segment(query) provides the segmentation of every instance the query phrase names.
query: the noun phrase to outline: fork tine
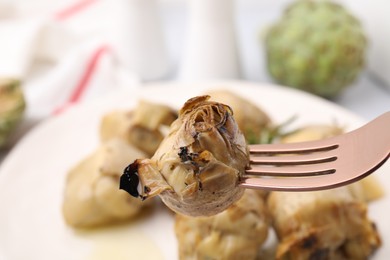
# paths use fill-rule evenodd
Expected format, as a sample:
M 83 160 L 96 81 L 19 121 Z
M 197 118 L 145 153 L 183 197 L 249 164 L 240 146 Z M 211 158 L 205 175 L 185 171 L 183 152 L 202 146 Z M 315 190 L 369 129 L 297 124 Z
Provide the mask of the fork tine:
M 333 161 L 337 159 L 333 150 L 329 151 L 317 152 L 307 154 L 295 155 L 273 156 L 259 156 L 255 153 L 250 155 L 250 164 L 276 165 L 295 165 L 310 164 Z
M 369 123 L 346 134 L 335 137 L 322 140 L 288 144 L 254 145 L 250 145 L 250 160 L 251 168 L 247 169 L 240 181 L 239 185 L 244 188 L 261 189 L 276 191 L 313 191 L 333 188 L 345 185 L 359 180 L 365 177 L 380 167 L 390 157 L 389 144 L 390 138 L 389 134 L 390 112 L 388 112 Z M 274 156 L 279 154 L 284 156 Z
M 279 153 L 277 154 L 286 153 L 307 153 L 319 151 L 329 151 L 338 148 L 338 137 L 335 137 L 322 140 L 310 141 L 297 143 L 275 144 L 259 144 L 249 145 L 249 149 L 251 154 L 270 154 Z
M 310 191 L 321 190 L 339 187 L 353 182 L 357 180 L 362 178 L 362 176 L 357 177 L 353 179 L 348 179 L 348 178 L 340 180 L 341 179 L 333 178 L 332 174 L 328 175 L 324 175 L 307 177 L 301 177 L 293 178 L 295 177 L 277 178 L 270 178 L 248 177 L 243 177 L 239 185 L 244 188 L 259 189 L 267 190 L 272 191 Z
M 321 163 L 309 165 L 289 166 L 280 166 L 278 167 L 266 165 L 251 165 L 251 168 L 246 170 L 246 175 L 274 176 L 287 176 L 291 177 L 298 176 L 309 176 L 318 175 L 331 174 L 335 172 L 335 166 L 333 162 L 324 162 L 326 163 Z

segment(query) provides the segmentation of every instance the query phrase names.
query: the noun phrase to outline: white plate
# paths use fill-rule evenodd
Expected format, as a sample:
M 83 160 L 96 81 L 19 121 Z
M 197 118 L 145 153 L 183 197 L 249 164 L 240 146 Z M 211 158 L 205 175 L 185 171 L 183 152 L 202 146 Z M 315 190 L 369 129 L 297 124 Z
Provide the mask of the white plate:
M 64 188 L 64 180 L 68 169 L 96 148 L 98 144 L 98 127 L 101 116 L 106 112 L 118 108 L 132 108 L 140 97 L 154 101 L 163 102 L 178 108 L 189 98 L 200 94 L 213 87 L 230 89 L 260 105 L 276 122 L 282 122 L 294 115 L 299 115 L 296 125 L 312 123 L 331 123 L 335 121 L 349 129 L 355 128 L 363 124 L 363 121 L 351 113 L 331 103 L 308 94 L 276 86 L 270 86 L 240 82 L 225 82 L 223 83 L 193 84 L 158 84 L 144 87 L 135 93 L 118 93 L 96 102 L 75 106 L 59 116 L 48 120 L 36 127 L 26 136 L 20 142 L 4 161 L 0 169 L 0 253 L 7 259 L 140 259 L 177 259 L 177 245 L 173 230 L 173 216 L 167 211 L 159 208 L 152 213 L 132 223 L 111 228 L 85 232 L 75 231 L 65 225 L 61 213 L 62 196 Z M 384 243 L 373 259 L 386 259 L 390 254 L 389 195 L 379 201 L 372 203 L 369 207 L 370 216 L 378 226 Z M 390 164 L 386 163 L 376 174 L 385 187 L 390 187 Z

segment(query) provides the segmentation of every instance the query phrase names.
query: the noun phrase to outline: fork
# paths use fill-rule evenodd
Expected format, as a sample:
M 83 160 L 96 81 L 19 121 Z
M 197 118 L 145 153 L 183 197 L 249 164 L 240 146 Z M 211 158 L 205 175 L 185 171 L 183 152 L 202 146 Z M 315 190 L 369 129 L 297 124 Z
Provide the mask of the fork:
M 322 140 L 297 143 L 281 144 L 258 144 L 249 146 L 250 154 L 250 165 L 241 179 L 240 186 L 247 188 L 277 191 L 308 191 L 328 189 L 346 185 L 359 180 L 370 174 L 383 165 L 390 156 L 390 111 L 389 111 L 363 126 L 353 131 L 334 137 Z

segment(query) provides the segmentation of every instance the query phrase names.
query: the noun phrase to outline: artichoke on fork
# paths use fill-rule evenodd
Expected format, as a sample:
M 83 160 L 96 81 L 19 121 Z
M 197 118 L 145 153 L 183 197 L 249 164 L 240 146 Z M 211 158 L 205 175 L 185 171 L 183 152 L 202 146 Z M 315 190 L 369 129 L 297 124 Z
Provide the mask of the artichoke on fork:
M 223 211 L 242 196 L 244 189 L 238 186 L 238 182 L 249 162 L 249 153 L 244 136 L 238 127 L 233 117 L 233 112 L 229 106 L 209 100 L 208 95 L 193 98 L 187 101 L 179 113 L 179 118 L 173 122 L 167 135 L 151 159 L 141 159 L 128 166 L 121 178 L 120 188 L 128 191 L 131 195 L 145 199 L 159 195 L 167 206 L 176 212 L 191 216 L 207 216 L 216 214 Z

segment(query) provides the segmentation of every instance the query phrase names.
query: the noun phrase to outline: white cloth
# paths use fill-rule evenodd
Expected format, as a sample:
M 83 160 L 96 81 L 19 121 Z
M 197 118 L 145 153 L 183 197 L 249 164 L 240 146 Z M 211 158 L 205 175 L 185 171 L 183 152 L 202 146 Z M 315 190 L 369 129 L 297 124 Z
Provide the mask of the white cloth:
M 27 19 L 25 20 L 5 20 L 0 23 L 0 76 L 7 76 L 19 78 L 23 78 L 31 66 L 34 51 L 35 51 L 42 25 L 41 21 Z
M 29 115 L 33 117 L 44 117 L 48 116 L 64 106 L 68 105 L 68 102 L 73 103 L 72 96 L 79 86 L 86 80 L 88 81 L 82 94 L 76 101 L 89 99 L 103 95 L 116 90 L 128 88 L 133 89 L 139 85 L 139 81 L 137 77 L 118 63 L 110 49 L 100 50 L 106 46 L 97 40 L 78 45 L 71 50 L 57 64 L 42 76 L 38 75 L 29 79 L 24 86 L 27 99 L 29 102 Z M 93 70 L 89 75 L 89 79 L 85 79 L 87 70 Z M 92 63 L 96 66 L 90 69 Z M 97 56 L 98 51 L 102 52 Z
M 72 1 L 70 6 L 64 5 L 65 1 L 58 4 L 58 8 L 51 7 L 45 12 L 41 10 L 27 14 L 21 6 L 26 3 L 22 1 L 14 1 L 0 0 L 0 9 L 7 8 L 8 14 L 0 13 L 0 77 L 14 77 L 22 80 L 28 107 L 28 116 L 36 118 L 43 118 L 52 114 L 71 103 L 102 95 L 123 88 L 136 88 L 143 79 L 163 77 L 169 70 L 169 64 L 158 20 L 148 16 L 150 30 L 142 33 L 142 17 L 128 17 L 129 13 L 125 11 L 133 7 L 146 13 L 154 7 L 153 14 L 156 14 L 156 0 L 78 0 Z M 160 36 L 152 38 L 153 47 L 149 43 L 151 34 Z M 145 67 L 150 69 L 153 74 L 147 74 Z M 145 60 L 139 59 L 140 55 L 145 55 Z M 137 37 L 132 37 L 135 32 Z M 128 49 L 122 47 L 128 45 Z

